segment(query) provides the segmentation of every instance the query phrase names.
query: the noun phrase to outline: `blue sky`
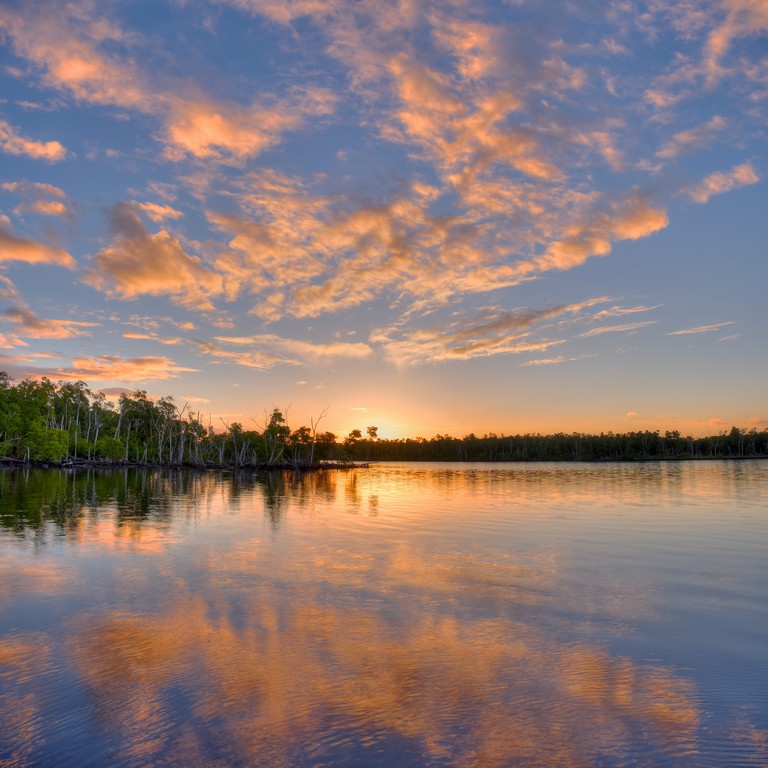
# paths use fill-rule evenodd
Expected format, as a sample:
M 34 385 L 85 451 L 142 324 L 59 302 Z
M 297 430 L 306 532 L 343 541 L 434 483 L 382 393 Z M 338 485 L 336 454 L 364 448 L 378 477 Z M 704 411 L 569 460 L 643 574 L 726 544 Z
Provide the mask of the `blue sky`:
M 0 365 L 16 378 L 80 379 L 109 394 L 137 388 L 187 404 L 216 426 L 236 420 L 250 427 L 277 405 L 295 426 L 329 409 L 323 426 L 341 434 L 373 424 L 385 436 L 541 431 L 671 429 L 697 434 L 768 425 L 764 383 L 768 374 L 765 151 L 768 110 L 768 1 L 666 2 L 382 2 L 366 0 L 75 2 L 5 2 L 0 9 L 0 354 Z

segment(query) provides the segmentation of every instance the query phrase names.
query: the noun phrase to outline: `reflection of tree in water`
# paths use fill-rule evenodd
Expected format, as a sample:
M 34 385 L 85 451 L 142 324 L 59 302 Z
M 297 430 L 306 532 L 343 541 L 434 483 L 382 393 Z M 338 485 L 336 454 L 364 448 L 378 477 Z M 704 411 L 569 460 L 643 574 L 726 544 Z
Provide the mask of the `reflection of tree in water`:
M 83 524 L 111 510 L 115 512 L 118 522 L 147 520 L 155 524 L 170 521 L 175 511 L 176 501 L 184 492 L 187 482 L 182 471 L 159 471 L 132 468 L 123 470 L 86 468 L 74 470 L 25 468 L 0 470 L 0 525 L 21 535 L 37 532 L 36 539 L 44 544 L 48 529 L 54 535 L 73 533 L 79 530 Z
M 0 471 L 0 525 L 22 535 L 27 530 L 40 531 L 49 524 L 62 532 L 75 530 L 87 509 L 100 503 L 103 483 L 98 483 L 98 477 L 92 472 L 82 473 L 13 468 Z
M 271 472 L 262 475 L 258 475 L 256 481 L 263 494 L 265 514 L 269 519 L 273 529 L 277 531 L 287 508 L 285 472 Z
M 85 521 L 106 513 L 115 515 L 119 525 L 129 522 L 135 527 L 143 524 L 170 525 L 177 518 L 217 503 L 224 505 L 229 512 L 238 511 L 243 503 L 253 503 L 254 499 L 262 499 L 265 513 L 274 528 L 278 528 L 290 508 L 311 514 L 317 504 L 334 502 L 342 488 L 349 505 L 356 507 L 362 504 L 356 474 L 337 470 L 245 472 L 206 472 L 133 467 L 124 469 L 79 468 L 74 470 L 16 468 L 0 470 L 0 526 L 23 536 L 37 531 L 39 543 L 45 543 L 48 534 L 59 535 L 77 532 Z
M 356 479 L 354 473 L 347 475 L 341 470 L 324 470 L 288 470 L 253 473 L 250 481 L 249 492 L 256 488 L 262 492 L 265 514 L 269 519 L 273 528 L 277 530 L 289 509 L 294 508 L 302 514 L 312 514 L 318 503 L 333 503 L 337 498 L 339 491 L 339 475 L 345 475 L 346 482 L 344 488 L 348 494 L 349 483 L 354 483 Z
M 117 484 L 117 491 L 113 499 L 116 506 L 119 520 L 151 518 L 155 522 L 167 522 L 171 520 L 178 505 L 178 500 L 186 491 L 185 472 L 178 470 L 149 470 L 145 468 L 132 468 L 122 472 L 123 482 Z

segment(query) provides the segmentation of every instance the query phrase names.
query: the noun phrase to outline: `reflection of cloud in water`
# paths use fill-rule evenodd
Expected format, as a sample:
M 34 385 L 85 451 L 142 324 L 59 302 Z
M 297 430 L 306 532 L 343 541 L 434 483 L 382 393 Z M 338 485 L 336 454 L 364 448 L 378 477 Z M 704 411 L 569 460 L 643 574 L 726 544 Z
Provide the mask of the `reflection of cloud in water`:
M 68 567 L 60 563 L 36 562 L 28 557 L 20 557 L 12 551 L 3 553 L 3 558 L 0 562 L 0 610 L 4 609 L 14 600 L 32 595 L 43 596 L 54 596 L 60 594 L 71 579 L 72 574 Z
M 377 749 L 403 740 L 422 760 L 451 765 L 503 765 L 592 766 L 601 755 L 613 760 L 631 758 L 636 749 L 684 756 L 694 750 L 700 718 L 694 686 L 667 669 L 616 658 L 595 645 L 563 643 L 533 624 L 502 617 L 461 620 L 426 609 L 403 620 L 385 617 L 382 611 L 329 606 L 323 588 L 299 590 L 291 597 L 260 580 L 237 608 L 212 590 L 210 604 L 198 595 L 176 594 L 167 614 L 150 617 L 126 613 L 85 617 L 73 623 L 70 641 L 77 664 L 90 690 L 94 712 L 122 737 L 121 750 L 136 760 L 157 762 L 186 749 L 190 766 L 218 760 L 230 765 L 291 765 L 313 753 L 319 762 L 336 748 Z M 172 702 L 183 700 L 190 711 L 184 728 L 178 728 Z
M 46 636 L 38 633 L 25 633 L 0 639 L 0 767 L 13 768 L 29 765 L 29 759 L 36 746 L 42 742 L 46 726 L 42 713 L 43 700 L 39 692 L 30 690 L 25 684 L 33 676 L 40 676 L 51 672 L 50 649 Z
M 70 541 L 88 550 L 95 549 L 123 550 L 146 554 L 160 554 L 173 542 L 167 525 L 145 525 L 142 520 L 130 519 L 121 519 L 117 516 L 110 514 L 110 510 L 104 510 L 99 516 L 85 520 L 69 537 Z
M 586 516 L 616 503 L 643 502 L 642 467 L 629 485 L 618 470 L 598 475 L 585 468 L 586 486 L 566 473 L 560 484 L 551 480 L 560 468 L 532 467 L 506 472 L 407 471 L 416 482 L 382 471 L 253 477 L 170 473 L 71 478 L 64 490 L 51 480 L 47 498 L 61 498 L 67 525 L 56 531 L 60 544 L 88 558 L 46 560 L 19 556 L 0 563 L 0 609 L 33 597 L 74 597 L 81 590 L 89 605 L 121 606 L 120 610 L 91 607 L 44 634 L 18 634 L 0 644 L 0 722 L 15 735 L 0 758 L 20 767 L 51 734 L 46 722 L 65 698 L 53 673 L 52 657 L 82 683 L 88 706 L 80 715 L 123 764 L 239 766 L 329 765 L 338 759 L 416 765 L 587 767 L 660 764 L 700 768 L 700 751 L 713 748 L 713 720 L 691 682 L 668 667 L 610 653 L 607 639 L 652 610 L 656 603 L 636 579 L 592 579 L 583 584 L 567 550 L 536 537 L 514 554 L 488 536 L 466 539 L 483 525 L 485 511 L 499 505 L 517 524 L 576 509 Z M 721 738 L 742 765 L 766 765 L 766 733 L 753 726 L 747 713 L 734 724 L 720 711 Z M 685 473 L 665 469 L 664 493 L 685 494 Z M 430 535 L 453 514 L 460 536 L 442 539 Z M 52 518 L 34 514 L 17 522 L 37 534 Z M 103 550 L 104 582 L 83 582 Z M 76 504 L 83 498 L 100 500 L 91 507 Z M 375 503 L 379 518 L 363 515 Z
M 569 577 L 567 557 L 561 553 L 510 554 L 493 548 L 472 552 L 431 553 L 400 540 L 374 551 L 323 544 L 308 545 L 276 561 L 261 539 L 249 539 L 224 553 L 217 549 L 197 558 L 197 568 L 209 580 L 211 592 L 231 593 L 245 585 L 276 580 L 290 593 L 315 595 L 320 591 L 336 600 L 347 599 L 354 604 L 395 604 L 399 613 L 411 613 L 437 609 L 456 614 L 510 616 L 519 620 L 525 616 L 540 623 L 557 624 L 566 631 L 613 636 L 649 612 L 649 596 L 643 586 L 633 583 L 610 582 L 589 588 Z

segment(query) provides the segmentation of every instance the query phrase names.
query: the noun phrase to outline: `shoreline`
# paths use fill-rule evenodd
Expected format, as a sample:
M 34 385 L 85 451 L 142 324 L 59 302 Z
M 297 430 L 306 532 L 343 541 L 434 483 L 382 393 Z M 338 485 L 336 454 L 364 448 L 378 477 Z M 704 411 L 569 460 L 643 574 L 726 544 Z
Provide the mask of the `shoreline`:
M 743 461 L 768 460 L 768 455 L 757 454 L 741 456 L 679 456 L 657 457 L 605 458 L 586 459 L 542 458 L 495 460 L 485 459 L 414 459 L 388 458 L 359 461 L 330 460 L 305 464 L 284 463 L 276 464 L 250 464 L 241 466 L 210 464 L 206 465 L 186 463 L 180 464 L 82 459 L 59 461 L 34 461 L 9 457 L 0 457 L 0 468 L 73 469 L 152 469 L 239 472 L 243 471 L 268 472 L 367 469 L 373 464 L 404 464 L 419 463 L 454 464 L 503 464 L 507 465 L 541 463 L 548 464 L 607 464 L 704 462 L 713 461 Z
M 206 465 L 186 463 L 180 464 L 80 459 L 60 461 L 31 461 L 10 457 L 0 457 L 0 468 L 76 469 L 162 469 L 208 471 L 314 471 L 330 469 L 339 470 L 369 467 L 369 462 L 341 461 L 326 461 L 303 464 L 284 463 L 276 464 L 252 464 L 240 466 L 211 464 Z

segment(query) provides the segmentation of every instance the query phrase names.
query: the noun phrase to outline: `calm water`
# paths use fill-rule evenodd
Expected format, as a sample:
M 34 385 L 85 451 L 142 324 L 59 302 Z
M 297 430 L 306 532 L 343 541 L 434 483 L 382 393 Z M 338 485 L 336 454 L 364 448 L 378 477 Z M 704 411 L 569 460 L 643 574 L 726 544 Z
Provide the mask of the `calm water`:
M 383 465 L 347 472 L 241 477 L 173 472 L 0 471 L 0 766 L 117 766 L 432 766 L 695 767 L 768 766 L 768 461 L 629 465 Z

